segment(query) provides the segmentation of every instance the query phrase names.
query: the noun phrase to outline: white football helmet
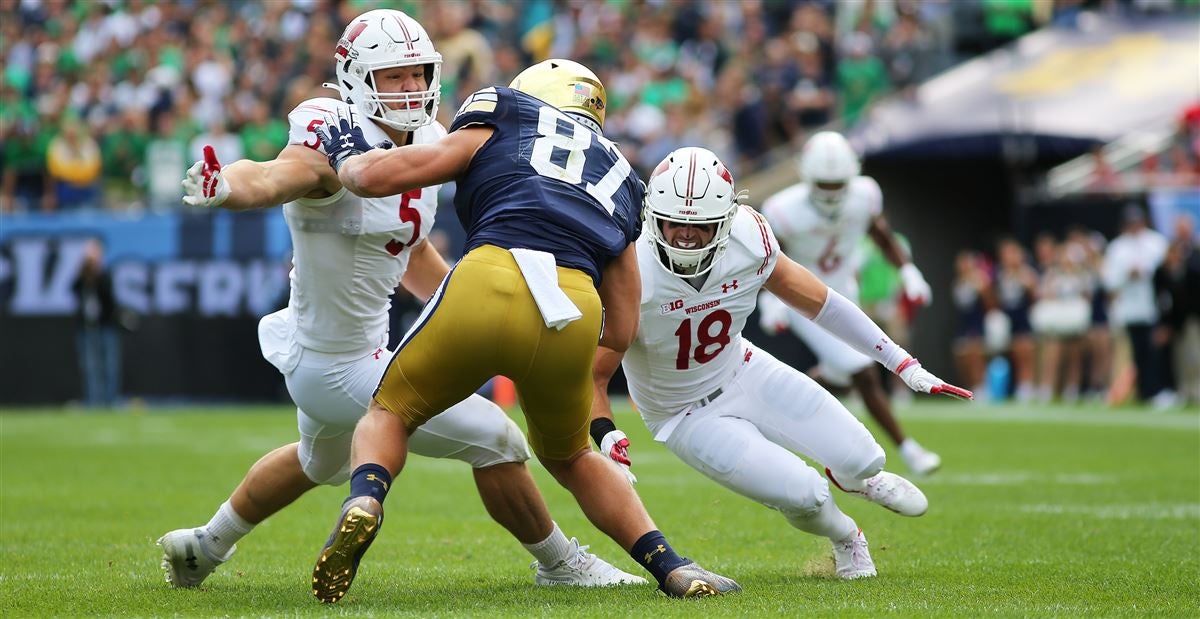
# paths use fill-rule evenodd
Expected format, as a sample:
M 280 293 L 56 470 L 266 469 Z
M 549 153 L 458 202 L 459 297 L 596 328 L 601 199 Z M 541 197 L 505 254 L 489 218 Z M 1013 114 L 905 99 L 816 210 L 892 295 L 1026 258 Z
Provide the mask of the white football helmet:
M 811 204 L 828 216 L 836 215 L 845 199 L 850 180 L 859 175 L 860 167 L 858 156 L 848 142 L 841 134 L 830 131 L 822 131 L 813 135 L 805 145 L 799 158 L 799 170 L 802 179 L 809 184 Z
M 401 131 L 412 131 L 435 120 L 440 97 L 440 79 L 442 56 L 436 51 L 428 34 L 421 25 L 403 12 L 389 9 L 379 9 L 366 12 L 352 20 L 345 30 L 335 49 L 336 84 L 325 86 L 336 88 L 344 101 L 355 107 L 363 114 L 385 125 Z M 377 92 L 373 74 L 376 70 L 424 64 L 427 90 L 407 93 Z M 399 104 L 395 110 L 387 104 Z
M 728 244 L 733 220 L 737 212 L 740 195 L 736 192 L 731 174 L 714 153 L 704 148 L 684 147 L 672 152 L 656 168 L 650 177 L 646 192 L 644 213 L 647 226 L 659 249 L 660 262 L 668 271 L 685 278 L 697 277 L 710 271 L 723 254 Z M 709 244 L 698 248 L 684 249 L 671 246 L 663 232 L 663 222 L 699 225 L 716 224 L 715 232 Z

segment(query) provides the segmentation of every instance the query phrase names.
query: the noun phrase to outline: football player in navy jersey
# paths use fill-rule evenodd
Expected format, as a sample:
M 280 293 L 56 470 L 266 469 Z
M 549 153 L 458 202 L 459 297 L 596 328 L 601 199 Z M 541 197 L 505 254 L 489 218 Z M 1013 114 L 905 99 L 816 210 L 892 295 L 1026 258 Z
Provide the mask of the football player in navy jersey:
M 624 352 L 637 332 L 641 280 L 633 242 L 639 234 L 644 187 L 616 146 L 601 135 L 607 94 L 592 71 L 570 60 L 548 60 L 526 69 L 508 86 L 482 89 L 463 102 L 446 137 L 434 143 L 373 150 L 351 118 L 333 119 L 318 136 L 344 187 L 363 197 L 400 194 L 411 189 L 457 180 L 456 210 L 467 234 L 466 253 L 443 282 L 397 350 L 353 439 L 351 492 L 313 571 L 314 594 L 323 601 L 336 602 L 348 590 L 361 558 L 383 523 L 382 500 L 405 463 L 409 433 L 498 374 L 513 379 L 527 420 L 530 446 L 558 482 L 571 491 L 587 516 L 655 577 L 661 590 L 673 597 L 700 597 L 740 590 L 738 584 L 678 555 L 652 521 L 623 472 L 588 447 L 593 361 L 598 345 Z

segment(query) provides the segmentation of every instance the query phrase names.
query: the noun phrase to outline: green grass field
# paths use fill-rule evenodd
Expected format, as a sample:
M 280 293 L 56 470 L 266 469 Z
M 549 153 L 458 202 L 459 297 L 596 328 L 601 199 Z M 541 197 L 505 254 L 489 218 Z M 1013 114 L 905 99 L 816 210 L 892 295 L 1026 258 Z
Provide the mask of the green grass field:
M 145 414 L 14 411 L 0 413 L 0 613 L 4 616 L 575 616 L 1024 615 L 1029 616 L 1200 615 L 1200 415 L 1196 410 L 1168 413 L 1047 408 L 1035 410 L 921 403 L 903 414 L 909 430 L 944 457 L 944 470 L 920 483 L 932 502 L 927 516 L 909 520 L 842 494 L 838 502 L 867 531 L 880 577 L 851 583 L 833 579 L 829 542 L 794 531 L 779 515 L 714 485 L 653 442 L 631 411 L 619 412 L 618 421 L 631 438 L 639 491 L 661 528 L 680 552 L 740 581 L 744 594 L 696 601 L 667 600 L 648 586 L 609 590 L 544 589 L 533 586 L 529 555 L 484 513 L 465 465 L 413 458 L 388 498 L 388 520 L 347 598 L 333 607 L 319 605 L 308 593 L 311 565 L 331 527 L 346 488 L 316 490 L 240 542 L 238 554 L 197 590 L 172 590 L 163 582 L 155 539 L 169 529 L 203 524 L 259 455 L 294 438 L 294 412 L 284 407 L 154 411 Z M 631 559 L 587 523 L 570 497 L 536 464 L 533 470 L 561 527 L 628 571 L 639 572 Z

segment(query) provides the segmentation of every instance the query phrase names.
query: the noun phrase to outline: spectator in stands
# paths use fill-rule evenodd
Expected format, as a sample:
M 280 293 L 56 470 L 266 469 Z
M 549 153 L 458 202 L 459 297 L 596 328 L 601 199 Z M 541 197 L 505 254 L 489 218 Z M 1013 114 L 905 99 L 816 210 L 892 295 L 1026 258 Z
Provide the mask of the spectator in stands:
M 80 273 L 74 282 L 72 288 L 76 301 L 77 335 L 77 352 L 83 384 L 84 402 L 89 407 L 112 407 L 118 403 L 121 377 L 120 367 L 121 363 L 118 326 L 119 322 L 119 309 L 113 293 L 112 281 L 103 263 L 103 247 L 99 241 L 93 239 L 87 243 Z
M 984 340 L 985 316 L 993 304 L 991 279 L 982 257 L 975 251 L 963 250 L 958 253 L 955 263 L 956 272 L 953 287 L 953 300 L 958 316 L 957 334 L 954 343 L 954 353 L 960 384 L 970 385 L 976 393 L 984 393 L 984 382 L 986 363 Z
M 110 208 L 124 209 L 141 205 L 140 189 L 144 186 L 144 164 L 146 160 L 147 150 L 151 137 L 147 130 L 147 119 L 143 111 L 135 108 L 129 108 L 123 112 L 117 124 L 103 138 L 101 145 L 104 182 L 104 202 Z
M 1089 278 L 1084 265 L 1086 258 L 1084 249 L 1068 241 L 1054 247 L 1055 255 L 1041 275 L 1037 301 L 1031 311 L 1031 321 L 1041 341 L 1041 378 L 1037 398 L 1043 402 L 1051 402 L 1058 392 L 1061 377 L 1061 400 L 1073 404 L 1078 402 L 1082 380 L 1084 335 L 1089 326 L 1091 314 Z
M 840 114 L 846 126 L 852 126 L 857 123 L 871 103 L 885 92 L 889 86 L 887 71 L 880 59 L 872 53 L 872 43 L 870 35 L 860 32 L 854 32 L 847 36 L 844 46 L 845 57 L 838 63 L 836 80 L 840 97 Z
M 1091 301 L 1091 313 L 1089 327 L 1086 337 L 1086 352 L 1089 375 L 1087 382 L 1087 399 L 1091 401 L 1104 401 L 1111 377 L 1113 341 L 1108 319 L 1109 298 L 1102 282 L 1103 253 L 1106 241 L 1101 234 L 1078 227 L 1074 227 L 1068 231 L 1068 241 L 1082 249 L 1084 257 L 1083 267 L 1086 273 L 1088 282 L 1088 295 Z
M 148 203 L 150 207 L 159 210 L 173 207 L 181 203 L 182 191 L 178 180 L 184 175 L 188 165 L 187 144 L 176 129 L 176 112 L 169 110 L 157 116 L 155 129 L 146 149 L 145 165 Z
M 31 117 L 14 116 L 4 131 L 3 150 L 3 172 L 0 178 L 0 212 L 26 211 L 38 208 L 49 210 L 53 207 L 54 187 L 45 165 L 48 146 L 52 137 L 51 128 L 36 120 L 36 112 Z M 3 105 L 5 112 L 9 111 L 8 102 Z
M 933 52 L 933 45 L 928 34 L 922 28 L 916 16 L 910 13 L 902 13 L 882 43 L 881 55 L 886 63 L 891 84 L 905 96 L 913 96 L 917 85 L 929 75 L 929 66 Z
M 207 130 L 200 133 L 193 138 L 189 146 L 188 153 L 194 161 L 204 160 L 203 148 L 207 145 L 211 145 L 215 151 L 219 161 L 234 161 L 244 158 L 243 144 L 239 136 L 227 132 L 226 124 L 223 119 L 219 119 L 207 125 Z M 286 140 L 278 145 L 280 150 L 286 144 Z
M 1155 343 L 1167 351 L 1166 364 L 1173 369 L 1173 378 L 1179 395 L 1191 402 L 1200 402 L 1200 252 L 1196 249 L 1194 223 L 1188 215 L 1181 215 L 1176 221 L 1174 234 L 1167 249 L 1163 263 L 1155 272 L 1154 283 L 1158 307 L 1163 319 L 1154 332 Z
M 1164 371 L 1160 349 L 1153 343 L 1152 332 L 1159 318 L 1153 287 L 1153 275 L 1165 256 L 1168 241 L 1161 234 L 1147 227 L 1145 214 L 1139 205 L 1129 204 L 1123 212 L 1123 231 L 1109 245 L 1106 251 L 1103 272 L 1105 286 L 1113 296 L 1111 318 L 1115 324 L 1124 327 L 1130 341 L 1136 374 L 1138 397 L 1144 401 L 1159 397 L 1155 404 L 1168 405 L 1172 403 L 1175 395 L 1162 384 Z
M 836 99 L 829 76 L 825 69 L 821 47 L 815 35 L 805 32 L 795 34 L 794 43 L 797 53 L 798 77 L 788 99 L 789 106 L 802 130 L 808 132 L 829 122 L 833 115 L 833 107 Z
M 288 142 L 288 127 L 285 122 L 270 115 L 268 105 L 260 99 L 254 101 L 247 121 L 242 127 L 240 133 L 242 148 L 246 158 L 255 161 L 268 161 L 274 159 Z
M 1034 4 L 1033 0 L 982 0 L 985 32 L 990 36 L 988 49 L 1003 45 L 1015 39 L 1028 32 L 1033 26 L 1033 18 Z
M 46 154 L 46 167 L 54 187 L 53 201 L 43 203 L 43 210 L 52 211 L 60 207 L 96 208 L 100 205 L 100 188 L 101 154 L 99 146 L 89 133 L 87 127 L 77 118 L 69 114 L 64 117 L 58 134 L 48 144 Z
M 1033 336 L 1029 313 L 1036 298 L 1039 280 L 1037 272 L 1029 265 L 1024 248 L 1013 237 L 1000 240 L 997 248 L 998 266 L 995 281 L 995 293 L 999 309 L 1008 317 L 1011 331 L 1011 350 L 1013 373 L 1016 379 L 1015 397 L 1020 402 L 1028 402 L 1035 396 L 1034 383 L 1036 344 Z

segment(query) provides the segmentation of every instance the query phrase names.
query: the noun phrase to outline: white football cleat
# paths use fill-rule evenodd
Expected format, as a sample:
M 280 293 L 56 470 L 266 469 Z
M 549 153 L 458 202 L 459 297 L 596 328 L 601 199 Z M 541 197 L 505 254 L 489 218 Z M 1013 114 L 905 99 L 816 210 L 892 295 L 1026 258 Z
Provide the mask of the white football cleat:
M 898 475 L 884 471 L 861 482 L 865 487 L 861 490 L 848 489 L 839 483 L 830 470 L 826 467 L 826 475 L 837 487 L 845 492 L 858 496 L 899 514 L 912 517 L 924 515 L 928 508 L 928 501 L 922 491 L 909 481 Z
M 536 569 L 534 581 L 537 585 L 544 586 L 564 585 L 586 587 L 597 587 L 623 585 L 648 584 L 647 579 L 624 572 L 595 555 L 587 552 L 589 546 L 580 546 L 576 538 L 570 538 L 573 550 L 568 558 L 551 567 L 544 566 L 535 561 L 531 564 L 531 569 Z
M 206 532 L 202 528 L 174 530 L 164 535 L 155 542 L 164 550 L 161 566 L 165 573 L 166 581 L 174 587 L 183 587 L 187 588 L 199 586 L 215 568 L 230 558 L 236 550 L 236 544 L 222 558 L 212 554 L 203 542 Z
M 869 552 L 867 540 L 860 528 L 855 535 L 845 540 L 833 543 L 833 548 L 836 574 L 839 578 L 849 580 L 864 578 L 875 577 L 877 573 Z
M 939 455 L 926 449 L 912 439 L 906 439 L 899 447 L 899 453 L 907 468 L 913 473 L 920 476 L 927 476 L 937 471 L 941 465 L 941 459 Z

